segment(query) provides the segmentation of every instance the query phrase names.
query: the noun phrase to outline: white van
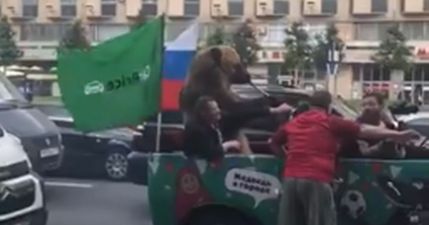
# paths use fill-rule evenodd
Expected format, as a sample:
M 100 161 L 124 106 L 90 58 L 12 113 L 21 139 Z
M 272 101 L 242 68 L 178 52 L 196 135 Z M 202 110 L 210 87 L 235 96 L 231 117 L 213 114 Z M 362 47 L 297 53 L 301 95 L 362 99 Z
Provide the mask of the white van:
M 46 225 L 47 219 L 47 212 L 45 204 L 43 183 L 40 177 L 34 172 L 30 161 L 26 153 L 23 148 L 20 140 L 0 127 L 0 224 L 15 225 Z

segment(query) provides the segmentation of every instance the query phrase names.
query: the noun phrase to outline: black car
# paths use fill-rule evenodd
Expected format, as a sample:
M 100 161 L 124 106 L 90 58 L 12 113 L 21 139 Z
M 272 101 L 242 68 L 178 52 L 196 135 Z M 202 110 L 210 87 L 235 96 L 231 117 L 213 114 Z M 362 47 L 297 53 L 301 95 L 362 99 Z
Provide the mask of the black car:
M 39 109 L 47 115 L 49 119 L 55 123 L 60 129 L 62 140 L 64 147 L 64 160 L 59 172 L 63 174 L 75 176 L 98 176 L 103 175 L 113 180 L 122 180 L 126 178 L 128 166 L 127 156 L 132 150 L 135 138 L 142 135 L 128 128 L 120 128 L 88 133 L 84 133 L 76 129 L 72 118 L 68 112 L 64 107 L 55 105 L 38 105 Z

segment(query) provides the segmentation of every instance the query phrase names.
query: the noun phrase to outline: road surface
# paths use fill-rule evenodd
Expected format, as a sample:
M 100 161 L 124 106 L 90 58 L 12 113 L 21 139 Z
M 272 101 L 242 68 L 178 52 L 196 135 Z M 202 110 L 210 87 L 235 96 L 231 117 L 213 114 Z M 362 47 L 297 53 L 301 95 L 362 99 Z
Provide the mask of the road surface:
M 149 210 L 146 193 L 146 187 L 142 186 L 137 186 L 130 183 L 112 182 L 108 181 L 53 178 L 47 178 L 46 182 L 47 202 L 49 213 L 49 218 L 48 225 L 96 225 L 100 224 L 107 225 L 152 225 Z

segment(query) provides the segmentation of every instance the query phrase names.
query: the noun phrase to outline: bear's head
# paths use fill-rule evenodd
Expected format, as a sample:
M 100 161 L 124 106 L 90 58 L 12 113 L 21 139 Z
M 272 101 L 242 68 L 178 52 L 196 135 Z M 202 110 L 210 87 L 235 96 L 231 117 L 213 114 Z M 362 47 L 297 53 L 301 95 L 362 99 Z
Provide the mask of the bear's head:
M 250 75 L 247 70 L 243 65 L 237 52 L 232 48 L 228 46 L 214 46 L 199 51 L 194 58 L 189 70 L 180 101 L 182 109 L 186 111 L 192 108 L 197 98 L 203 95 L 209 95 L 215 98 L 221 107 L 238 99 L 238 98 L 230 89 L 231 84 L 239 84 L 250 83 Z
M 197 79 L 212 80 L 221 80 L 225 82 L 229 85 L 234 84 L 250 83 L 250 75 L 246 69 L 243 65 L 238 54 L 234 48 L 227 46 L 214 46 L 202 50 L 195 56 L 192 64 L 190 70 L 188 81 Z

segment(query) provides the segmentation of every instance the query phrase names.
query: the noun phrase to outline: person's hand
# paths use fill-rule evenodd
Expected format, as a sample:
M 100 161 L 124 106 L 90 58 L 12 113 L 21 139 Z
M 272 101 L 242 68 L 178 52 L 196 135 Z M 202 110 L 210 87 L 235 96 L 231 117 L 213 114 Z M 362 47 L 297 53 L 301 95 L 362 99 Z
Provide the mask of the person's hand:
M 232 141 L 227 141 L 222 144 L 222 145 L 224 149 L 224 151 L 227 151 L 231 149 L 237 149 L 237 150 L 241 148 L 241 143 L 239 141 L 235 140 L 230 140 Z
M 401 143 L 404 143 L 410 141 L 414 139 L 417 139 L 421 137 L 422 135 L 417 132 L 418 131 L 412 130 L 405 130 L 403 131 L 399 131 L 397 136 L 393 139 L 393 141 Z
M 286 103 L 284 103 L 278 106 L 279 107 L 272 108 L 270 109 L 271 113 L 276 114 L 286 113 L 292 111 L 293 109 L 293 107 L 292 107 Z

